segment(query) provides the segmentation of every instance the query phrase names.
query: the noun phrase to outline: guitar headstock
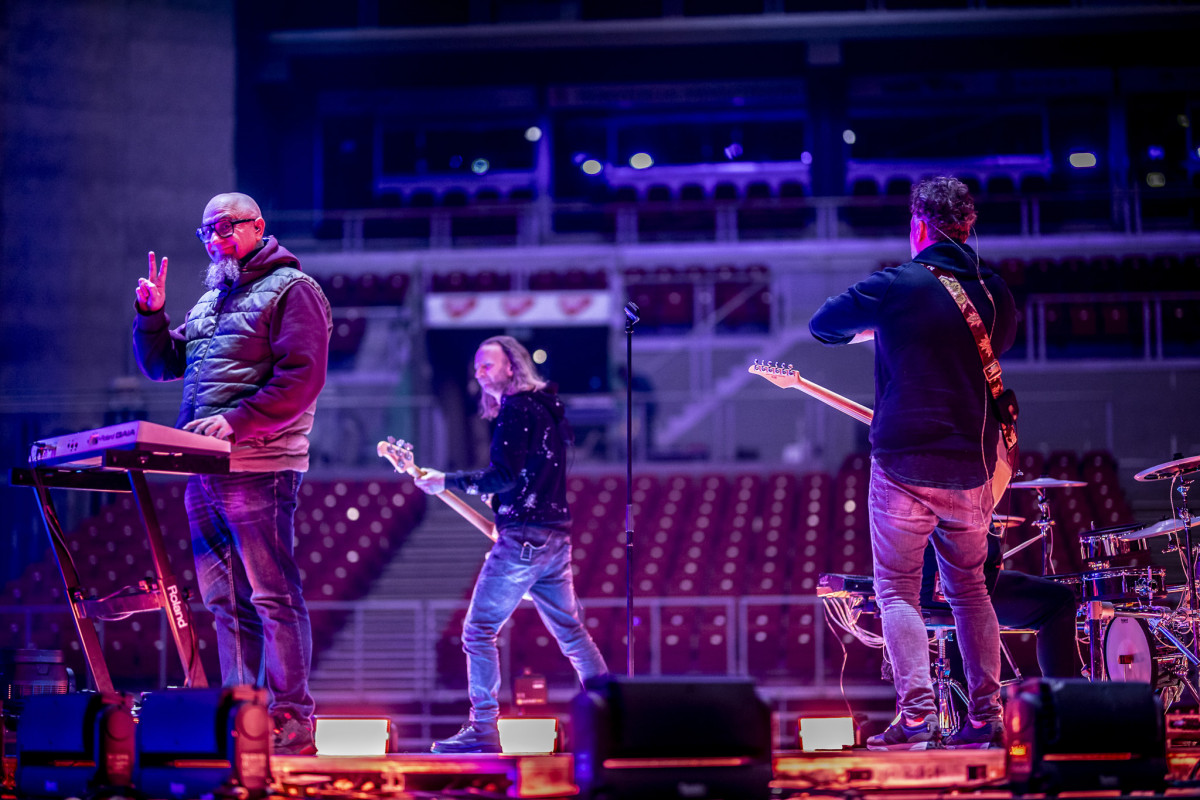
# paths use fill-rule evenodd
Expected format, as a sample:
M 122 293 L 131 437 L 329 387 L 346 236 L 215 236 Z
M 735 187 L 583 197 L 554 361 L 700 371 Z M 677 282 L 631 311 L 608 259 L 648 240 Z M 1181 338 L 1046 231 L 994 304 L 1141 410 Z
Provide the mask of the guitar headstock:
M 765 379 L 781 388 L 790 388 L 799 384 L 799 375 L 792 365 L 779 362 L 764 361 L 757 359 L 749 366 L 748 371 Z
M 415 469 L 412 444 L 389 436 L 387 440 L 378 442 L 377 447 L 377 454 L 381 457 L 388 459 L 398 471 L 405 472 Z

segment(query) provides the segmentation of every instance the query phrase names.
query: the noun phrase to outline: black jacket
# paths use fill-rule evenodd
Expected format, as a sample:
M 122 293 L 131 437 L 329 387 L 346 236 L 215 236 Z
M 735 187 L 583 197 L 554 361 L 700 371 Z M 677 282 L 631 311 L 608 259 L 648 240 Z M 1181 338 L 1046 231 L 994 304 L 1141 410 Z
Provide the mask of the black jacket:
M 1003 280 L 985 265 L 979 265 L 971 247 L 946 241 L 929 246 L 906 264 L 878 271 L 840 295 L 828 299 L 810 320 L 810 332 L 821 342 L 832 345 L 848 343 L 856 333 L 871 329 L 875 332 L 875 406 L 871 432 L 872 456 L 893 479 L 912 485 L 962 489 L 981 486 L 994 469 L 996 444 L 999 429 L 975 341 L 956 302 L 923 263 L 948 268 L 962 285 L 990 332 L 996 354 L 1009 350 L 1017 333 L 1014 300 Z
M 491 494 L 498 530 L 525 524 L 558 525 L 569 523 L 570 517 L 566 496 L 567 449 L 571 439 L 570 427 L 565 420 L 565 407 L 553 390 L 523 392 L 503 397 L 492 433 L 489 466 L 480 471 L 447 473 L 446 487 L 459 489 L 469 494 Z

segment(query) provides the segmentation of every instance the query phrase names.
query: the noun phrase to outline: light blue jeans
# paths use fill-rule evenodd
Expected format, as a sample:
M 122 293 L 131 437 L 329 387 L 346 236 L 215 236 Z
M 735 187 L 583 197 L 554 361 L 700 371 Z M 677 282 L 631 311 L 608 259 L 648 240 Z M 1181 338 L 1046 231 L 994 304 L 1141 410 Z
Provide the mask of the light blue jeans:
M 287 713 L 307 726 L 316 706 L 307 688 L 312 654 L 311 628 L 294 553 L 294 515 L 302 474 L 295 471 L 261 473 L 239 472 L 223 475 L 194 475 L 189 479 L 185 495 L 198 583 L 204 604 L 215 616 L 222 686 L 250 684 L 270 689 L 270 711 L 278 724 Z
M 471 720 L 492 723 L 498 718 L 501 677 L 497 640 L 500 630 L 512 615 L 526 593 L 530 596 L 542 620 L 575 670 L 582 683 L 608 673 L 605 662 L 582 621 L 582 610 L 575 592 L 571 570 L 571 540 L 565 528 L 527 525 L 502 529 L 479 574 L 464 623 L 462 642 L 467 657 L 468 689 L 471 705 Z
M 944 592 L 952 611 L 967 678 L 970 718 L 979 721 L 992 721 L 1000 718 L 999 690 L 1000 656 L 998 621 L 984 582 L 984 565 L 987 554 L 987 528 L 993 505 L 990 483 L 966 490 L 910 486 L 892 479 L 872 460 L 869 506 L 875 589 L 882 620 L 884 640 L 892 661 L 894 682 L 901 711 L 910 719 L 920 719 L 937 711 L 931 682 L 928 634 L 920 609 L 923 552 L 930 537 L 934 543 Z

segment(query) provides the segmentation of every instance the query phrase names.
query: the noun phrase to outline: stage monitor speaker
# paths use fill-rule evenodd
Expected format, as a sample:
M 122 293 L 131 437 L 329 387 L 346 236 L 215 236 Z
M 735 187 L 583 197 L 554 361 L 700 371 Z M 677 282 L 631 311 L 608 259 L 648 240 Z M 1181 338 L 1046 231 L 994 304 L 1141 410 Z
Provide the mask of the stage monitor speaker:
M 117 794 L 131 792 L 135 759 L 135 728 L 132 711 L 132 697 L 119 693 L 89 693 L 26 695 L 17 724 L 17 794 L 23 797 L 79 797 Z
M 749 679 L 637 678 L 615 677 L 588 687 L 572 701 L 572 718 L 576 779 L 583 797 L 598 800 L 617 797 L 623 800 L 681 798 L 699 800 L 768 798 L 771 775 L 771 714 Z
M 1034 678 L 1006 687 L 1005 720 L 1007 739 L 1007 775 L 1014 788 L 1022 793 L 1102 790 L 1159 790 L 1165 786 L 1167 771 L 1164 710 L 1149 683 L 1093 682 L 1081 679 L 1054 679 Z
M 244 798 L 263 797 L 269 788 L 272 724 L 267 708 L 267 690 L 244 686 L 222 689 L 172 689 L 146 695 L 139 714 L 136 786 L 141 794 L 155 798 L 189 798 L 228 795 Z

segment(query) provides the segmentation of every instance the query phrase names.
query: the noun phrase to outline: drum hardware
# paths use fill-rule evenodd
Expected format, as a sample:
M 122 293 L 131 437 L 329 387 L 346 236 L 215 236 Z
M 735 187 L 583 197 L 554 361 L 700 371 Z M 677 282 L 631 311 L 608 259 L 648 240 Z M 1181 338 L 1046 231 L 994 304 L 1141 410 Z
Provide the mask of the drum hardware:
M 1190 669 L 1200 665 L 1200 661 L 1173 631 L 1173 627 L 1186 632 L 1191 624 L 1186 618 L 1167 609 L 1134 610 L 1123 608 L 1106 601 L 1089 601 L 1085 606 L 1089 645 L 1089 665 L 1087 674 L 1090 679 L 1123 682 L 1135 681 L 1150 683 L 1160 695 L 1166 709 L 1179 700 L 1185 687 L 1195 696 L 1200 697 L 1188 674 Z
M 1052 545 L 1052 529 L 1055 524 L 1050 515 L 1046 494 L 1046 490 L 1050 488 L 1063 488 L 1082 487 L 1087 486 L 1086 482 L 1041 477 L 1033 480 L 1017 482 L 1010 484 L 1010 489 L 1032 489 L 1036 491 L 1036 500 L 1039 514 L 1032 524 L 1038 531 L 1042 541 L 1043 569 L 1043 575 L 1051 575 L 1055 572 L 1051 557 Z
M 1191 652 L 1194 657 L 1200 657 L 1200 621 L 1193 612 L 1197 611 L 1197 562 L 1193 547 L 1192 530 L 1195 526 L 1188 507 L 1188 493 L 1195 473 L 1200 471 L 1200 456 L 1182 458 L 1177 455 L 1175 460 L 1154 466 L 1135 475 L 1135 480 L 1143 482 L 1170 479 L 1171 485 L 1169 495 L 1174 512 L 1172 523 L 1162 527 L 1173 537 L 1175 548 L 1179 553 L 1187 590 L 1181 599 L 1179 609 L 1188 613 L 1191 620 Z M 1180 506 L 1175 511 L 1174 496 L 1177 492 L 1180 498 Z M 1200 694 L 1192 693 L 1200 700 Z M 1149 526 L 1153 530 L 1159 526 Z

